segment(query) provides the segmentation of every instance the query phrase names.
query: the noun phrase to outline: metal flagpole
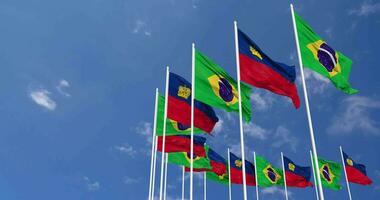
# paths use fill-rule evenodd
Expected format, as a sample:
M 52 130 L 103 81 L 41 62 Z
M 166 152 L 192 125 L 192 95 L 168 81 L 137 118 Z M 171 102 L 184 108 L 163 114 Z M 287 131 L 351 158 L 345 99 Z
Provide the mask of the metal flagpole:
M 194 107 L 195 89 L 195 45 L 196 44 L 192 43 L 192 80 L 191 99 L 191 136 L 190 159 L 190 200 L 193 200 L 193 150 L 194 132 Z
M 232 200 L 232 196 L 231 183 L 231 173 L 230 158 L 230 150 L 228 147 L 228 169 L 229 185 L 229 200 Z
M 168 166 L 168 153 L 164 153 L 166 154 L 165 157 L 165 172 L 164 187 L 164 195 L 163 199 L 166 200 L 166 199 L 167 194 L 166 196 L 167 189 L 166 191 L 167 187 L 167 174 L 168 168 L 167 170 Z
M 318 190 L 317 186 L 317 182 L 315 174 L 315 169 L 313 159 L 312 153 L 310 150 L 310 157 L 312 165 L 312 170 L 314 182 L 314 186 L 316 194 L 316 196 L 317 200 L 319 200 Z
M 149 186 L 149 195 L 148 199 L 151 199 L 152 193 L 152 187 L 153 171 L 154 155 L 155 145 L 156 127 L 157 116 L 158 98 L 158 88 L 156 88 L 155 97 L 155 102 L 154 115 L 154 119 L 152 137 L 152 142 L 151 159 L 150 175 Z
M 163 130 L 162 148 L 161 159 L 161 165 L 160 190 L 159 200 L 162 200 L 163 198 L 163 187 L 164 171 L 165 153 L 165 144 L 166 126 L 167 116 L 168 98 L 169 79 L 169 66 L 167 66 L 166 71 L 166 77 L 165 96 L 165 102 L 164 111 Z
M 294 9 L 292 4 L 290 4 L 291 9 L 293 26 L 296 43 L 300 70 L 303 86 L 304 95 L 308 122 L 310 133 L 311 142 L 312 146 L 312 150 L 315 162 L 316 163 L 318 163 L 318 159 L 316 145 L 314 135 L 312 120 L 310 111 L 309 104 L 307 89 L 304 76 L 302 60 L 299 44 L 297 29 L 296 23 L 295 20 Z M 320 175 L 321 174 L 317 173 L 317 180 L 319 192 L 320 200 L 324 200 L 323 190 L 322 187 L 321 182 Z
M 283 169 L 284 183 L 285 194 L 286 200 L 288 200 L 287 183 L 286 185 L 286 175 L 284 161 L 283 152 L 281 152 L 282 167 Z
M 207 183 L 206 172 L 204 172 L 204 200 L 208 199 L 207 198 L 207 184 L 206 186 Z
M 256 189 L 256 199 L 259 200 L 259 191 L 258 193 L 259 184 L 257 176 L 257 171 L 256 158 L 256 154 L 254 151 L 254 165 L 255 175 Z
M 156 167 L 157 151 L 157 146 L 158 138 L 159 137 L 155 136 L 155 143 L 154 141 L 155 145 L 154 156 L 153 171 L 152 186 L 151 200 L 155 199 L 154 198 L 155 190 L 155 181 L 156 171 Z
M 247 195 L 246 176 L 245 156 L 244 140 L 243 131 L 242 106 L 240 80 L 240 66 L 239 51 L 238 38 L 237 23 L 238 22 L 234 21 L 234 25 L 235 43 L 235 50 L 236 62 L 237 74 L 238 94 L 239 115 L 240 135 L 242 161 L 243 165 L 242 164 L 243 178 L 243 188 L 244 200 L 247 200 Z
M 185 186 L 184 188 L 185 180 L 185 166 L 183 166 L 182 169 L 182 200 L 184 200 L 184 194 Z
M 352 198 L 349 184 L 346 170 L 345 163 L 343 155 L 343 151 L 341 146 L 340 145 L 340 150 L 342 162 L 343 167 L 345 175 L 346 182 L 349 198 L 349 200 L 352 200 Z

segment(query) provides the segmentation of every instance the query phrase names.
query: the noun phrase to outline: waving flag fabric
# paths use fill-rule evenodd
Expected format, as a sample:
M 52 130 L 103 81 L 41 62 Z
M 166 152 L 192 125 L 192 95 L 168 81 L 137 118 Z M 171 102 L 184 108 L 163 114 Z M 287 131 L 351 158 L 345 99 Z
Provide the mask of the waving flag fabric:
M 348 94 L 353 94 L 359 92 L 351 87 L 348 81 L 351 69 L 352 61 L 347 57 L 341 53 L 335 50 L 325 42 L 322 38 L 318 36 L 308 24 L 297 14 L 295 14 L 296 23 L 299 43 L 302 57 L 302 61 L 303 65 L 329 79 L 335 86 L 337 88 Z
M 232 153 L 230 153 L 230 163 L 229 163 L 231 174 L 230 173 L 231 179 L 231 183 L 238 184 L 243 184 L 243 174 L 242 167 L 243 163 L 241 158 L 238 157 Z M 246 184 L 251 186 L 255 186 L 256 185 L 255 176 L 255 170 L 254 165 L 250 162 L 246 160 L 245 162 L 246 180 Z
M 173 153 L 168 153 L 168 163 L 179 165 L 187 167 L 190 167 L 191 154 L 188 152 L 177 152 Z M 198 155 L 195 153 L 194 152 L 193 159 L 193 168 L 196 169 L 211 169 L 210 161 L 207 157 Z M 209 147 L 205 145 L 204 148 L 207 154 L 208 148 Z
M 230 76 L 220 67 L 217 64 L 197 50 L 195 53 L 195 77 L 196 93 L 195 97 L 196 99 L 214 107 L 223 109 L 230 112 L 230 111 L 239 112 L 238 99 L 238 91 L 237 82 Z M 251 90 L 246 84 L 241 84 L 242 105 L 243 115 L 245 121 L 250 121 L 251 115 L 251 109 L 250 96 Z
M 295 66 L 288 66 L 284 64 L 274 61 L 263 52 L 247 35 L 240 30 L 238 30 L 238 35 L 240 67 L 240 72 L 241 80 L 253 86 L 265 89 L 277 94 L 289 97 L 292 101 L 295 107 L 299 108 L 300 104 L 300 100 L 297 92 L 297 88 L 295 83 L 296 75 Z
M 212 168 L 211 171 L 209 171 L 206 173 L 207 179 L 212 180 L 219 183 L 224 184 L 229 184 L 228 170 L 227 165 L 227 161 L 221 156 L 210 148 L 208 152 L 208 157 L 210 160 L 210 164 Z
M 177 135 L 190 134 L 191 130 L 190 131 L 190 126 L 188 126 L 174 120 L 168 118 L 166 122 L 166 131 L 165 135 L 167 136 L 172 135 Z M 163 129 L 165 102 L 165 97 L 160 95 L 158 100 L 157 111 L 156 136 L 162 136 L 163 134 Z M 194 128 L 194 134 L 199 134 L 204 132 L 200 129 Z
M 320 176 L 321 178 L 322 186 L 325 187 L 336 190 L 339 190 L 343 187 L 338 183 L 340 182 L 341 174 L 341 165 L 338 163 L 331 161 L 326 160 L 319 158 L 318 159 L 318 163 Z
M 300 187 L 302 188 L 312 186 L 312 183 L 310 182 L 311 172 L 312 171 L 311 167 L 303 167 L 296 165 L 293 161 L 288 158 L 284 156 L 284 163 L 286 183 L 288 187 Z
M 260 156 L 256 156 L 257 174 L 258 185 L 263 187 L 267 187 L 279 185 L 284 185 L 283 171 L 281 169 L 274 167 L 267 161 L 262 157 Z
M 347 177 L 349 182 L 358 184 L 363 185 L 368 185 L 372 184 L 372 180 L 367 176 L 366 169 L 365 165 L 357 163 L 350 157 L 344 152 L 343 153 L 343 154 L 345 166 Z
M 169 86 L 168 109 L 168 118 L 172 119 L 183 124 L 188 126 L 191 125 L 191 85 L 188 81 L 176 74 L 170 72 L 169 79 Z M 203 103 L 195 99 L 194 104 L 194 126 L 203 130 L 208 133 L 211 133 L 215 125 L 219 121 L 214 111 L 210 106 Z
M 190 136 L 186 135 L 180 135 L 174 136 L 165 136 L 165 151 L 166 153 L 175 152 L 190 152 L 191 144 L 191 140 Z M 194 144 L 193 148 L 194 152 L 196 155 L 205 157 L 206 153 L 204 149 L 204 144 L 207 140 L 203 137 L 198 136 L 194 136 Z M 163 136 L 159 136 L 158 139 L 157 143 L 157 147 L 158 151 L 162 151 Z

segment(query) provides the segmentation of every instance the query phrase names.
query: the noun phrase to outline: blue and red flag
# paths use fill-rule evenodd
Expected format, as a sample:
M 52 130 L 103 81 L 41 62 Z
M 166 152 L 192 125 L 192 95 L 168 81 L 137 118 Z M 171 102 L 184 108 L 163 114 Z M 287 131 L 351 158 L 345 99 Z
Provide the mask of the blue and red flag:
M 290 66 L 274 61 L 263 52 L 247 35 L 238 29 L 239 56 L 240 62 L 240 72 L 241 80 L 253 86 L 260 88 L 266 89 L 280 95 L 286 96 L 290 98 L 296 108 L 300 108 L 300 100 L 298 95 L 297 88 L 295 83 L 296 75 L 295 66 Z
M 288 187 L 300 187 L 302 188 L 312 186 L 312 183 L 310 182 L 311 172 L 311 167 L 303 167 L 296 165 L 293 161 L 288 158 L 284 156 L 284 165 L 285 171 L 286 183 Z
M 191 144 L 191 137 L 188 135 L 174 135 L 172 136 L 165 136 L 165 151 L 166 153 L 175 152 L 190 152 Z M 206 138 L 199 136 L 194 136 L 194 147 L 193 145 L 194 154 L 198 156 L 205 157 L 206 155 L 204 145 L 206 141 Z M 163 136 L 158 136 L 157 145 L 157 150 L 162 152 L 162 150 Z
M 242 164 L 242 159 L 230 152 L 230 170 L 231 176 L 230 174 L 231 183 L 238 184 L 243 184 L 243 173 L 242 168 L 243 162 Z M 246 184 L 251 186 L 255 186 L 256 185 L 255 176 L 255 170 L 254 165 L 250 162 L 246 160 L 245 161 L 246 180 Z
M 169 79 L 169 86 L 168 109 L 168 118 L 189 126 L 191 125 L 191 89 L 192 87 L 190 83 L 179 75 L 170 72 Z M 201 102 L 197 100 L 194 100 L 194 126 L 201 129 L 209 134 L 212 131 L 215 125 L 219 120 L 214 111 L 210 106 Z
M 343 153 L 343 154 L 345 166 L 347 177 L 349 182 L 354 183 L 356 183 L 362 185 L 368 185 L 372 184 L 372 180 L 367 176 L 366 169 L 365 165 L 357 163 L 350 157 L 344 152 Z

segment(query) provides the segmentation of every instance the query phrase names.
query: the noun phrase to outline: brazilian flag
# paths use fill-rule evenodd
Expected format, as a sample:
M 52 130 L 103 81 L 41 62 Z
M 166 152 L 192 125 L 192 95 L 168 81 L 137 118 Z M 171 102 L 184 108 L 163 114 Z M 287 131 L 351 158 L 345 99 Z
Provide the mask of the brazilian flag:
M 302 62 L 304 66 L 309 68 L 314 71 L 331 80 L 335 87 L 339 89 L 348 94 L 354 94 L 358 92 L 358 90 L 352 88 L 348 81 L 351 69 L 352 61 L 347 57 L 338 51 L 335 50 L 330 46 L 312 30 L 312 28 L 297 14 L 295 14 L 296 23 L 299 43 L 301 53 L 302 57 Z
M 259 186 L 266 187 L 274 186 L 279 185 L 284 185 L 283 171 L 281 169 L 274 167 L 267 161 L 264 158 L 260 156 L 256 156 L 256 165 L 257 181 Z
M 191 130 L 191 127 L 180 123 L 171 119 L 167 118 L 166 125 L 166 131 L 165 135 L 183 135 L 190 134 Z M 158 136 L 162 136 L 163 134 L 163 125 L 164 117 L 165 101 L 165 97 L 159 95 L 157 109 L 157 114 L 156 131 L 156 135 Z M 204 132 L 200 129 L 194 127 L 194 133 L 197 134 L 202 133 Z
M 331 161 L 326 160 L 319 158 L 318 159 L 318 163 L 320 176 L 321 178 L 322 186 L 325 187 L 336 190 L 339 190 L 343 187 L 338 183 L 340 182 L 341 174 L 341 165 L 338 163 Z
M 168 163 L 184 166 L 188 168 L 190 168 L 190 164 L 191 156 L 190 152 L 175 152 L 173 153 L 168 153 Z M 208 170 L 212 168 L 208 157 L 203 157 L 195 155 L 193 155 L 193 168 L 196 169 L 201 169 Z M 207 155 L 209 147 L 205 145 L 204 147 Z
M 208 171 L 206 172 L 206 176 L 207 180 L 211 180 L 218 183 L 226 185 L 230 184 L 229 183 L 228 168 L 227 170 L 224 174 L 220 175 L 219 175 L 212 171 Z
M 196 91 L 195 98 L 202 102 L 211 106 L 223 109 L 229 112 L 232 111 L 239 112 L 238 99 L 238 91 L 237 82 L 231 77 L 220 67 L 207 57 L 197 50 L 195 52 L 195 83 Z M 250 121 L 251 115 L 251 107 L 250 98 L 251 88 L 241 82 L 242 109 L 245 121 Z

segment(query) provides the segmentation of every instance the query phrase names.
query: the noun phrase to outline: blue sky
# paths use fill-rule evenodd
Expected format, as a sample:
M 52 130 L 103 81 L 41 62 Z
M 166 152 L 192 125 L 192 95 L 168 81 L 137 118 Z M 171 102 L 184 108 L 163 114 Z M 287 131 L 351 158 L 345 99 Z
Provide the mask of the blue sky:
M 164 91 L 165 65 L 171 65 L 171 70 L 190 80 L 191 42 L 196 42 L 197 48 L 224 67 L 232 76 L 236 76 L 235 66 L 233 32 L 233 19 L 238 20 L 239 26 L 265 51 L 274 59 L 288 64 L 297 65 L 297 60 L 289 7 L 290 1 L 242 1 L 224 0 L 220 1 L 188 0 L 184 1 L 168 0 L 157 1 L 149 0 L 132 1 L 126 0 L 72 0 L 60 1 L 38 0 L 1 0 L 0 5 L 0 63 L 1 67 L 0 82 L 0 199 L 14 200 L 35 199 L 95 199 L 146 199 L 148 191 L 150 156 L 150 138 L 154 107 L 154 91 L 156 87 Z M 351 184 L 353 199 L 376 199 L 380 194 L 380 159 L 378 155 L 380 138 L 380 92 L 378 49 L 380 45 L 380 2 L 372 0 L 335 1 L 319 0 L 308 0 L 295 3 L 296 11 L 333 47 L 354 60 L 350 80 L 353 87 L 361 90 L 357 95 L 349 96 L 334 88 L 328 81 L 305 69 L 315 130 L 318 152 L 321 157 L 331 160 L 340 161 L 338 148 L 341 144 L 349 155 L 367 165 L 368 174 L 375 182 L 370 188 Z M 297 82 L 302 103 L 300 110 L 295 110 L 287 99 L 256 88 L 251 96 L 253 109 L 252 123 L 245 125 L 246 155 L 252 159 L 254 150 L 275 164 L 280 165 L 280 151 L 301 165 L 309 165 L 310 142 L 303 98 L 298 75 Z M 207 143 L 222 155 L 227 156 L 227 146 L 236 154 L 240 148 L 236 114 L 217 111 L 220 121 L 213 137 L 208 137 Z M 180 169 L 176 166 L 169 166 L 168 195 L 170 200 L 180 198 Z M 208 181 L 208 199 L 227 199 L 228 188 Z M 315 199 L 313 189 L 290 189 L 291 199 Z M 282 199 L 282 188 L 260 190 L 261 199 Z M 325 189 L 325 196 L 329 199 L 347 199 L 347 194 L 345 188 L 338 192 Z M 195 198 L 200 199 L 202 195 L 201 177 L 196 175 Z M 233 199 L 242 199 L 242 186 L 233 186 Z M 249 197 L 254 198 L 254 188 L 249 188 Z

